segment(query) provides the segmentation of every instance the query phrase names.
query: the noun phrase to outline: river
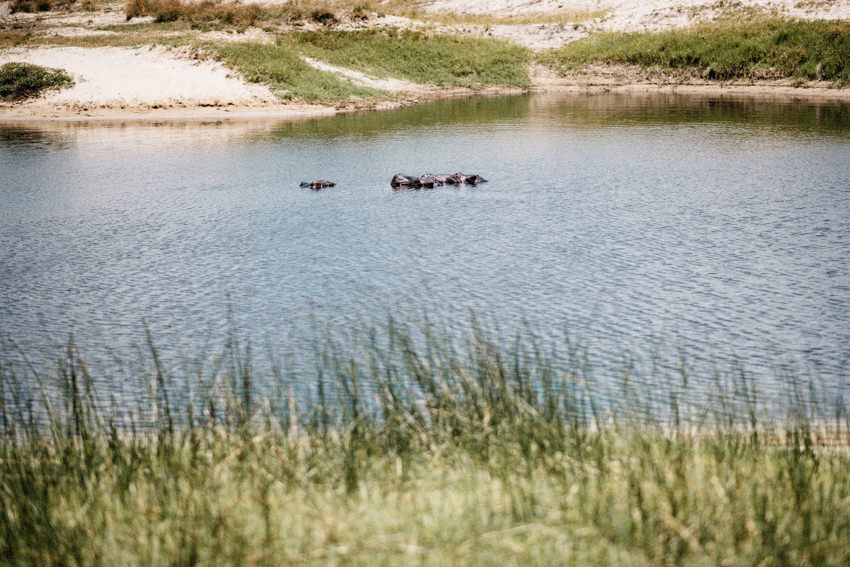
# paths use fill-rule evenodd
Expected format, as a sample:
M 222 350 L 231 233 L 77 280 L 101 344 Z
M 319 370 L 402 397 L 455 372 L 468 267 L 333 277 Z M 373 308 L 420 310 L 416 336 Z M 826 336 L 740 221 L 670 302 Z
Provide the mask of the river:
M 515 97 L 449 100 L 404 109 L 301 121 L 147 122 L 0 122 L 0 327 L 6 352 L 24 352 L 35 361 L 55 356 L 72 331 L 81 350 L 100 366 L 114 364 L 141 343 L 145 325 L 173 357 L 195 357 L 233 326 L 262 348 L 297 355 L 306 351 L 319 328 L 347 329 L 381 325 L 389 314 L 402 322 L 436 318 L 460 329 L 473 311 L 500 334 L 529 333 L 544 341 L 570 333 L 602 363 L 666 352 L 708 362 L 739 360 L 756 375 L 774 374 L 788 365 L 846 391 L 850 353 L 850 105 L 662 95 L 531 95 Z M 491 181 L 482 186 L 399 192 L 389 186 L 393 173 L 457 172 L 478 173 Z M 337 187 L 313 193 L 297 184 L 317 177 L 334 180 Z

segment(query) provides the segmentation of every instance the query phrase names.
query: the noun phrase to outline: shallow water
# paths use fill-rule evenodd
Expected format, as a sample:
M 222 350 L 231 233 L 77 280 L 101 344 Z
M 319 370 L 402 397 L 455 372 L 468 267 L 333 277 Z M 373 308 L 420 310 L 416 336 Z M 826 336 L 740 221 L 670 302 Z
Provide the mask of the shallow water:
M 450 322 L 465 320 L 472 309 L 507 335 L 521 328 L 544 339 L 568 332 L 586 343 L 597 361 L 619 361 L 628 354 L 646 358 L 661 350 L 704 361 L 739 359 L 758 376 L 790 363 L 844 390 L 850 362 L 850 106 L 683 97 L 601 96 L 536 96 L 446 101 L 407 109 L 305 121 L 198 124 L 78 123 L 0 123 L 0 330 L 35 360 L 54 355 L 72 331 L 87 356 L 107 366 L 131 351 L 148 324 L 164 350 L 178 356 L 197 356 L 232 323 L 256 343 L 284 353 L 305 351 L 318 324 L 341 328 L 383 322 L 388 312 L 401 321 L 440 317 Z M 455 172 L 477 172 L 492 181 L 479 187 L 393 192 L 388 183 L 394 173 Z M 298 182 L 318 177 L 335 180 L 339 186 L 318 193 L 298 188 Z

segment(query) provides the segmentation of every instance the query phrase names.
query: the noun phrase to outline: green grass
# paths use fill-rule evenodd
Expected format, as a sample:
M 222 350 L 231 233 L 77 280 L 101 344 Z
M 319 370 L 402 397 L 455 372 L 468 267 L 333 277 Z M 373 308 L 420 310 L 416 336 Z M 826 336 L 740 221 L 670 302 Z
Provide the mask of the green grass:
M 0 66 L 0 100 L 7 101 L 17 101 L 38 96 L 47 90 L 65 88 L 73 86 L 74 82 L 71 76 L 67 74 L 64 70 L 49 68 L 31 64 L 18 62 L 11 62 Z
M 754 386 L 743 373 L 716 379 L 708 395 L 693 393 L 686 370 L 647 386 L 624 370 L 612 391 L 598 383 L 580 351 L 569 345 L 545 350 L 525 339 L 502 346 L 477 329 L 464 341 L 452 341 L 428 329 L 412 334 L 392 323 L 388 329 L 341 348 L 329 339 L 318 353 L 314 372 L 277 372 L 261 377 L 253 368 L 251 351 L 232 337 L 210 370 L 181 383 L 167 371 L 151 341 L 146 365 L 134 365 L 136 384 L 121 382 L 128 394 L 115 401 L 102 387 L 115 377 L 90 375 L 73 345 L 51 370 L 39 370 L 8 355 L 0 363 L 0 553 L 8 565 L 282 565 L 289 564 L 374 565 L 521 565 L 844 566 L 850 563 L 850 465 L 847 416 L 841 403 L 819 407 L 834 419 L 814 420 L 808 384 L 789 385 L 786 419 L 770 421 Z
M 241 43 L 203 44 L 203 48 L 214 53 L 221 58 L 226 65 L 240 73 L 246 80 L 267 85 L 275 95 L 283 99 L 294 99 L 314 103 L 323 103 L 345 101 L 355 98 L 360 99 L 372 99 L 389 98 L 389 93 L 355 85 L 330 73 L 323 72 L 312 68 L 303 61 L 296 50 L 289 44 L 268 45 Z
M 356 69 L 373 76 L 403 78 L 414 82 L 448 86 L 473 87 L 488 85 L 499 85 L 525 87 L 529 85 L 527 66 L 530 52 L 520 47 L 497 40 L 438 35 L 430 35 L 420 32 L 389 30 L 370 30 L 355 32 L 338 32 L 330 31 L 289 34 L 281 37 L 281 42 L 291 45 L 308 56 L 336 65 Z
M 541 55 L 540 62 L 564 73 L 588 64 L 628 64 L 686 72 L 717 80 L 748 79 L 787 79 L 832 81 L 842 84 L 850 83 L 850 21 L 801 21 L 772 19 L 737 22 L 726 21 L 660 33 L 612 33 L 598 34 Z

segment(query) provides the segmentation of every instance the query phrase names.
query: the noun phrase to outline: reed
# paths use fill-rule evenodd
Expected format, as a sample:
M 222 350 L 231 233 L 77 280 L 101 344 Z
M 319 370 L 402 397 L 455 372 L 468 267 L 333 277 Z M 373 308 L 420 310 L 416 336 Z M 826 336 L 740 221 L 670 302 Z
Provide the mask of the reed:
M 136 393 L 114 401 L 105 387 L 110 377 L 93 375 L 71 341 L 58 362 L 42 370 L 15 350 L 5 352 L 0 369 L 0 555 L 9 565 L 190 565 L 319 563 L 332 564 L 804 565 L 846 565 L 850 560 L 850 479 L 847 414 L 840 398 L 827 404 L 811 383 L 790 382 L 786 407 L 768 406 L 745 371 L 713 378 L 710 392 L 695 392 L 687 366 L 644 382 L 628 368 L 603 379 L 577 345 L 541 345 L 527 338 L 504 342 L 475 326 L 464 339 L 454 339 L 432 327 L 412 330 L 391 321 L 384 330 L 321 343 L 310 372 L 256 371 L 251 346 L 232 334 L 207 371 L 191 376 L 172 373 L 148 333 L 146 366 L 138 370 Z

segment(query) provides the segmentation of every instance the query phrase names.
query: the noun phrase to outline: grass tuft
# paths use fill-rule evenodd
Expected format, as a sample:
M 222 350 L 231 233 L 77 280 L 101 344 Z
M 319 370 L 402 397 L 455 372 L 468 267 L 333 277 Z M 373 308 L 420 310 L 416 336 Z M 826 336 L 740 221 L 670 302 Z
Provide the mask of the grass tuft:
M 74 83 L 73 78 L 63 70 L 44 67 L 27 63 L 11 62 L 0 67 L 0 100 L 9 101 L 17 101 L 38 96 L 47 90 L 71 87 Z

